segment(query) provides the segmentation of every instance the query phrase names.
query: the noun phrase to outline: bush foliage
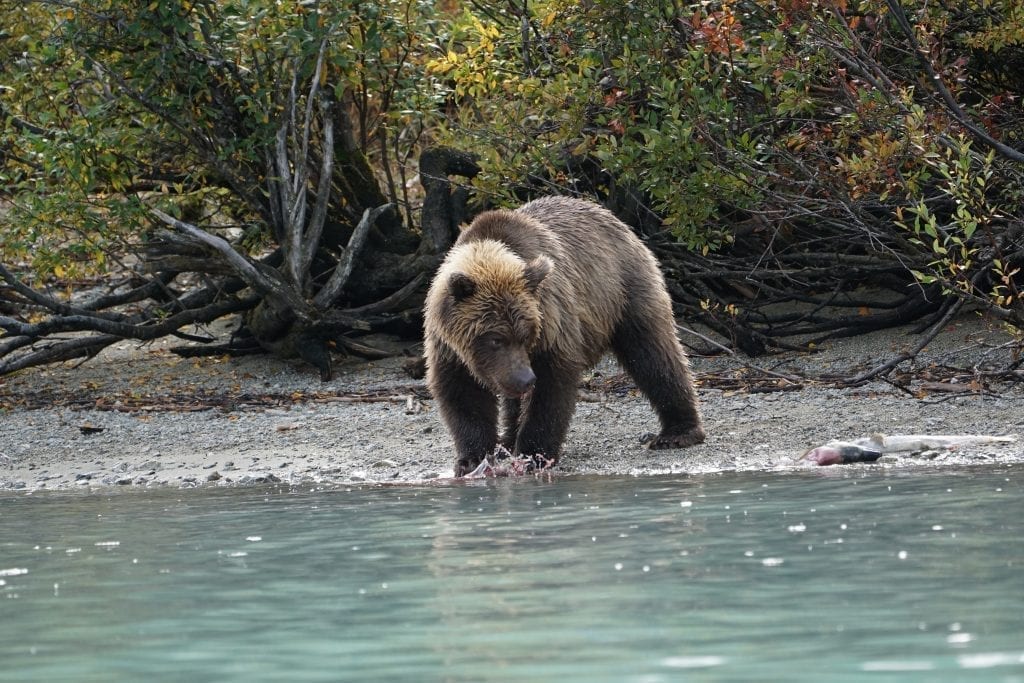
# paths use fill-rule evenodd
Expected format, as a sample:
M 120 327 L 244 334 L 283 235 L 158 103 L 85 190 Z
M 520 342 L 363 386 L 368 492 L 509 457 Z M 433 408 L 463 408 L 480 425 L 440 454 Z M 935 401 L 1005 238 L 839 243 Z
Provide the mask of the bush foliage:
M 401 208 L 401 222 L 414 229 L 420 200 L 414 159 L 427 145 L 444 145 L 476 155 L 483 171 L 472 180 L 478 206 L 513 205 L 531 196 L 556 192 L 595 197 L 635 226 L 659 252 L 680 307 L 726 325 L 760 323 L 766 335 L 782 331 L 758 306 L 793 299 L 824 305 L 863 283 L 885 284 L 909 298 L 907 284 L 917 282 L 919 299 L 945 292 L 948 300 L 981 302 L 1020 327 L 1024 308 L 1018 274 L 1024 263 L 1024 112 L 1024 14 L 1017 0 L 713 0 L 536 0 L 530 3 L 450 0 L 305 0 L 291 4 L 268 0 L 0 1 L 0 117 L 5 122 L 0 145 L 0 261 L 40 281 L 64 282 L 124 265 L 118 258 L 153 229 L 153 206 L 204 226 L 237 227 L 236 248 L 273 247 L 283 233 L 273 198 L 273 158 L 284 143 L 316 170 L 327 116 L 339 122 L 330 211 L 351 227 L 362 209 L 389 200 Z M 304 189 L 316 194 L 314 171 Z
M 970 297 L 991 300 L 1019 321 L 1021 300 L 1012 275 L 1020 265 L 1024 120 L 1018 99 L 1024 85 L 1024 15 L 1014 0 L 953 3 L 817 0 L 690 2 L 551 1 L 531 3 L 528 14 L 509 6 L 482 16 L 468 7 L 451 26 L 428 70 L 447 85 L 451 105 L 441 139 L 475 150 L 486 161 L 477 185 L 495 202 L 511 203 L 526 195 L 552 190 L 596 195 L 614 202 L 629 193 L 658 216 L 661 228 L 694 251 L 728 250 L 753 234 L 752 248 L 769 258 L 786 242 L 830 254 L 889 252 L 910 266 L 922 284 L 937 283 Z
M 432 109 L 430 90 L 421 88 L 418 61 L 426 61 L 419 37 L 432 26 L 429 3 L 412 0 L 278 3 L 269 0 L 102 2 L 2 2 L 5 29 L 0 46 L 0 115 L 6 120 L 0 177 L 11 205 L 3 218 L 3 258 L 28 258 L 41 275 L 101 266 L 111 240 L 136 236 L 151 221 L 144 206 L 154 198 L 176 214 L 196 207 L 225 209 L 241 227 L 252 224 L 270 234 L 275 226 L 267 195 L 267 159 L 276 153 L 276 136 L 296 99 L 300 108 L 314 103 L 307 95 L 315 72 L 323 93 L 347 124 L 348 147 L 376 162 L 392 200 L 401 198 L 406 177 L 391 177 L 391 169 L 405 170 L 422 132 L 424 113 Z M 368 166 L 364 187 L 338 187 L 341 206 L 381 192 Z M 322 127 L 312 132 L 313 142 L 320 140 Z M 342 158 L 339 163 L 366 163 Z

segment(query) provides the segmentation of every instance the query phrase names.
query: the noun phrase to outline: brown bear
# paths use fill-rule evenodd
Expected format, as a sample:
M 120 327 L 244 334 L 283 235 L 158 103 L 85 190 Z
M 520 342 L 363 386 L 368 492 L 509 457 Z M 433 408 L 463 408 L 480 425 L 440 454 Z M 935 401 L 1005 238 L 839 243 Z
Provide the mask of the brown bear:
M 435 275 L 425 303 L 425 351 L 428 384 L 457 448 L 456 477 L 471 471 L 500 444 L 516 454 L 557 461 L 574 410 L 580 376 L 610 349 L 652 404 L 660 419 L 662 431 L 648 446 L 657 449 L 685 447 L 703 442 L 705 437 L 687 358 L 676 336 L 671 301 L 655 257 L 630 229 L 602 207 L 587 201 L 550 196 L 533 201 L 513 211 L 499 210 L 481 213 L 460 236 Z M 499 411 L 503 433 L 498 433 Z

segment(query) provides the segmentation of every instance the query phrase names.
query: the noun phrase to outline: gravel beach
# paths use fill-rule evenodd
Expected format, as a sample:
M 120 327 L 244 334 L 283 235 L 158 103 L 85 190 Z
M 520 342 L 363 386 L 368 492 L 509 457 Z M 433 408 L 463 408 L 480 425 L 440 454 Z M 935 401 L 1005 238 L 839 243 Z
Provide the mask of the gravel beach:
M 334 380 L 323 384 L 309 366 L 262 356 L 180 359 L 164 341 L 148 345 L 125 342 L 90 360 L 27 370 L 0 379 L 0 488 L 36 490 L 166 486 L 179 487 L 241 485 L 265 483 L 344 485 L 356 482 L 409 483 L 452 477 L 453 446 L 421 382 L 404 373 L 402 356 L 379 361 L 338 360 Z M 1024 434 L 1024 390 L 1019 383 L 988 382 L 983 371 L 1007 366 L 1014 351 L 997 323 L 967 314 L 951 324 L 914 360 L 901 365 L 895 379 L 842 388 L 820 377 L 853 375 L 888 359 L 921 339 L 905 327 L 825 343 L 814 353 L 787 352 L 756 359 L 691 354 L 708 435 L 707 443 L 686 450 L 648 451 L 642 437 L 658 429 L 656 416 L 611 360 L 602 361 L 584 387 L 556 475 L 686 473 L 811 467 L 799 458 L 808 449 L 833 439 L 850 439 L 875 433 Z M 935 468 L 954 464 L 1024 463 L 1024 444 L 1016 443 L 921 455 L 886 455 L 877 463 L 833 467 Z M 698 349 L 708 347 L 701 339 L 683 334 L 683 342 Z

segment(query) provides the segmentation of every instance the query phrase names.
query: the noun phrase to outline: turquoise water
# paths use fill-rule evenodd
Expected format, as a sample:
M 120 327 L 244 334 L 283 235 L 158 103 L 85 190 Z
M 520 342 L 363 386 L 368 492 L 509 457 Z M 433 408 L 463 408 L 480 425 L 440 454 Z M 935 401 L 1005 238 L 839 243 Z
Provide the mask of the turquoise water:
M 0 681 L 1024 681 L 1024 468 L 898 473 L 852 466 L 792 474 L 742 473 L 682 477 L 518 479 L 431 486 L 326 491 L 262 489 L 1 494 L 0 506 Z

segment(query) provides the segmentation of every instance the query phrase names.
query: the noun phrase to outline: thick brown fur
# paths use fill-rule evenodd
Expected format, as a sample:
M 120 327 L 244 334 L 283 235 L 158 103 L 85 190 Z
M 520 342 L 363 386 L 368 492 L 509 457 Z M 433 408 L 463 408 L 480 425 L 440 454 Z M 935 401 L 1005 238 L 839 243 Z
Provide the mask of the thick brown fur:
M 466 474 L 501 443 L 514 453 L 557 460 L 575 407 L 577 387 L 581 374 L 610 349 L 650 401 L 661 421 L 662 431 L 650 444 L 650 448 L 679 448 L 703 442 L 705 436 L 686 356 L 676 336 L 671 302 L 655 257 L 628 227 L 595 203 L 551 196 L 528 203 L 514 211 L 492 211 L 479 215 L 459 238 L 438 271 L 428 293 L 425 310 L 425 350 L 428 384 L 457 447 L 456 475 Z

